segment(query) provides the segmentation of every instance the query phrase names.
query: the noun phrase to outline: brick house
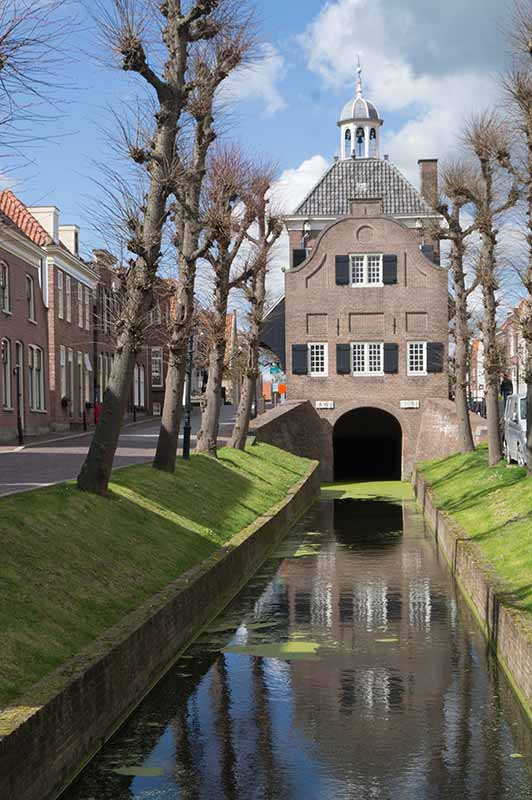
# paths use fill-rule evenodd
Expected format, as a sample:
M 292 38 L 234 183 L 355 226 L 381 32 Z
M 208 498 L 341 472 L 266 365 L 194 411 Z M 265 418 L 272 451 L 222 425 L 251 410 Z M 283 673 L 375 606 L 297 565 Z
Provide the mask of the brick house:
M 437 196 L 437 160 L 421 160 L 421 194 L 416 190 L 386 157 L 380 158 L 380 130 L 383 123 L 375 107 L 363 97 L 360 69 L 355 98 L 345 106 L 340 121 L 340 155 L 295 212 L 285 219 L 290 241 L 291 265 L 285 276 L 284 324 L 285 328 L 288 400 L 310 400 L 322 418 L 322 465 L 325 478 L 409 476 L 413 466 L 422 414 L 428 399 L 448 399 L 448 272 L 439 266 L 439 249 L 430 232 L 441 221 L 434 209 Z
M 15 222 L 4 211 L 0 211 L 0 435 L 0 441 L 13 441 L 17 438 L 18 418 L 23 432 L 34 434 L 48 431 L 50 419 L 50 404 L 48 390 L 47 310 L 43 298 L 43 272 L 45 268 L 45 253 L 40 245 L 39 233 Z

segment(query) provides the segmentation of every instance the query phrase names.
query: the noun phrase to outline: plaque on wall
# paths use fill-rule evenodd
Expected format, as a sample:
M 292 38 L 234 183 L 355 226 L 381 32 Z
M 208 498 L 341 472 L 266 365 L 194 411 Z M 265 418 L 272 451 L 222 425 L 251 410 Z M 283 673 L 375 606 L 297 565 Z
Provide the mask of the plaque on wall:
M 334 401 L 316 401 L 316 409 L 319 410 L 332 410 L 336 407 Z
M 419 409 L 420 407 L 420 401 L 418 400 L 404 400 L 400 401 L 400 408 L 403 409 Z

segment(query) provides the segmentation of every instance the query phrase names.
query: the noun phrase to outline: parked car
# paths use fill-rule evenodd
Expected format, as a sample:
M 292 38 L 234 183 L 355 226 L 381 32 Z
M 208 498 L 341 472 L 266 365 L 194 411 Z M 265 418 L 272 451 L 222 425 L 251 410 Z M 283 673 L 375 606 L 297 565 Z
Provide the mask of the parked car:
M 515 461 L 521 466 L 526 466 L 527 462 L 527 401 L 526 394 L 513 394 L 508 397 L 505 410 L 504 419 L 504 453 L 508 463 Z

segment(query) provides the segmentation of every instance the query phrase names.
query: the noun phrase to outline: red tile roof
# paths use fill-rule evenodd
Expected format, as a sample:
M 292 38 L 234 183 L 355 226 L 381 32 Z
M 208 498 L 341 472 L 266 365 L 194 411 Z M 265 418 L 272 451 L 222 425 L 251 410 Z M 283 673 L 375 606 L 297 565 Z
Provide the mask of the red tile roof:
M 26 236 L 37 245 L 42 246 L 52 243 L 52 239 L 42 226 L 32 215 L 23 203 L 9 190 L 5 190 L 0 193 L 0 211 L 4 213 L 17 227 Z

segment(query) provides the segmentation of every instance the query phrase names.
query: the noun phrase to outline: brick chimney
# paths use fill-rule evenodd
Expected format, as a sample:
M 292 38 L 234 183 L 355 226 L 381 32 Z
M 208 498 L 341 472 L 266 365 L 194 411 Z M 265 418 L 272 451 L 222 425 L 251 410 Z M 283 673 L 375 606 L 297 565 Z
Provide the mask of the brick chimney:
M 439 195 L 438 182 L 438 159 L 420 159 L 418 162 L 420 169 L 420 177 L 421 195 L 432 208 L 437 207 Z

